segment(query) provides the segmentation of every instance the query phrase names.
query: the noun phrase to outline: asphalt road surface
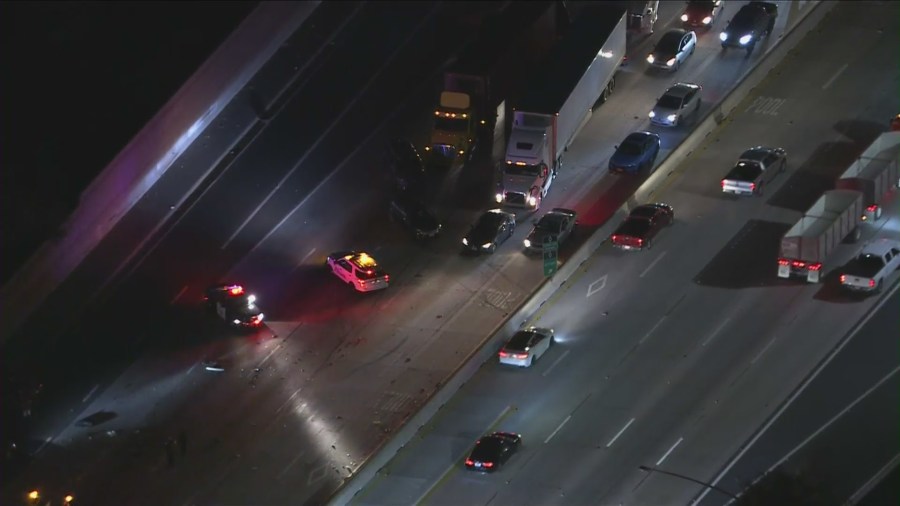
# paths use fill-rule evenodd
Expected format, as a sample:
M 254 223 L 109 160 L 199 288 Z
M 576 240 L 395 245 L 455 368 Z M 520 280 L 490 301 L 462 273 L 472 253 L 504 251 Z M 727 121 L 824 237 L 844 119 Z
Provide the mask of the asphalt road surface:
M 674 205 L 677 220 L 650 251 L 635 253 L 602 248 L 531 324 L 556 328 L 559 344 L 531 370 L 514 370 L 488 362 L 354 501 L 361 504 L 687 504 L 704 489 L 690 481 L 640 470 L 639 466 L 650 466 L 709 482 L 814 367 L 879 299 L 848 298 L 835 290 L 833 274 L 822 286 L 780 281 L 773 274 L 779 238 L 803 209 L 822 191 L 885 125 L 885 117 L 899 105 L 890 91 L 897 81 L 897 70 L 884 64 L 898 56 L 890 38 L 898 31 L 895 5 L 884 3 L 841 5 L 748 98 L 733 118 L 697 154 L 676 170 L 678 177 L 651 198 Z M 718 182 L 744 148 L 756 144 L 783 146 L 789 153 L 789 169 L 762 198 L 738 199 L 721 195 Z M 523 433 L 525 447 L 504 467 L 489 476 L 465 471 L 461 465 L 475 438 L 494 429 Z M 837 492 L 849 495 L 893 455 L 890 446 L 871 456 L 860 471 L 850 474 Z M 892 203 L 890 216 L 865 231 L 866 236 L 898 237 L 898 215 Z M 860 246 L 843 245 L 830 260 L 829 271 L 847 261 Z M 773 464 L 793 447 L 782 439 L 766 452 L 764 458 Z M 887 385 L 867 399 L 868 413 L 891 395 Z M 889 418 L 866 444 L 881 445 L 891 424 Z M 852 403 L 854 388 L 833 392 L 835 402 Z M 808 413 L 809 423 L 826 423 L 829 413 Z M 868 388 L 869 371 L 854 387 Z M 889 346 L 892 334 L 878 337 Z M 883 20 L 873 31 L 872 19 Z M 818 56 L 829 54 L 827 66 Z
M 38 461 L 17 484 L 20 488 L 45 481 L 69 482 L 88 497 L 114 504 L 174 503 L 287 504 L 320 502 L 368 457 L 541 281 L 540 263 L 519 253 L 526 225 L 490 259 L 458 256 L 459 238 L 487 199 L 466 197 L 490 194 L 490 185 L 468 186 L 488 173 L 453 172 L 436 202 L 445 224 L 444 235 L 428 245 L 417 245 L 386 219 L 385 192 L 371 190 L 385 182 L 377 172 L 384 142 L 398 132 L 419 131 L 433 99 L 429 86 L 419 86 L 444 59 L 429 59 L 420 39 L 429 33 L 430 7 L 419 7 L 391 20 L 392 31 L 375 33 L 384 8 L 368 3 L 356 16 L 373 24 L 346 27 L 334 45 L 316 57 L 309 79 L 196 199 L 107 298 L 111 304 L 81 328 L 79 335 L 109 335 L 105 345 L 149 350 L 122 375 L 119 370 L 72 386 L 81 394 L 61 415 L 70 421 L 103 409 L 118 415 L 98 428 L 47 428 L 41 438 L 51 438 Z M 644 45 L 633 48 L 632 63 L 621 75 L 616 94 L 584 129 L 567 156 L 572 162 L 552 188 L 547 206 L 575 207 L 583 217 L 582 235 L 589 233 L 639 185 L 639 180 L 606 177 L 603 168 L 614 146 L 631 130 L 647 127 L 646 112 L 673 78 L 643 72 Z M 191 303 L 206 285 L 222 276 L 254 286 L 269 321 L 269 330 L 253 336 L 219 336 L 215 340 L 193 331 Z M 721 54 L 713 35 L 702 35 L 700 47 L 676 78 L 703 83 L 707 105 L 723 97 L 762 52 L 758 50 L 749 60 L 736 52 Z M 320 268 L 326 253 L 351 247 L 370 250 L 391 273 L 393 288 L 361 298 Z M 712 230 L 693 228 L 696 244 L 719 249 L 743 218 L 738 213 Z M 188 451 L 169 460 L 165 442 L 185 432 Z M 686 131 L 663 132 L 664 154 L 675 147 Z M 637 293 L 639 284 L 609 280 L 621 297 Z M 222 374 L 209 373 L 198 364 L 206 357 L 225 365 Z M 161 300 L 173 302 L 173 311 L 136 311 Z M 667 5 L 658 32 L 678 14 L 679 5 Z M 716 174 L 704 191 L 721 207 Z M 669 259 L 692 262 L 698 270 L 708 258 L 670 255 Z M 668 292 L 655 290 L 639 299 L 658 302 Z M 504 407 L 473 415 L 491 422 Z M 357 64 L 375 75 L 347 76 Z M 763 206 L 758 202 L 727 202 L 736 206 Z M 83 373 L 93 361 L 74 362 Z M 100 322 L 116 332 L 93 331 Z M 367 36 L 371 47 L 351 43 Z M 724 297 L 718 293 L 704 297 L 716 303 Z M 187 317 L 173 317 L 184 305 Z M 678 286 L 678 278 L 660 282 Z

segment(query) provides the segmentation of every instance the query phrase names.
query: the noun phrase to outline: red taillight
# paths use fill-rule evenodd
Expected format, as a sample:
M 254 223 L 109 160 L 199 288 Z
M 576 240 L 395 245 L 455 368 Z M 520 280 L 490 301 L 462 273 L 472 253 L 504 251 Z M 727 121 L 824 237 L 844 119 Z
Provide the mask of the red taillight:
M 467 459 L 465 462 L 466 465 L 468 466 L 472 466 L 474 465 L 474 461 L 471 459 Z
M 612 234 L 611 240 L 614 242 L 612 243 L 617 243 L 619 238 L 619 236 L 615 234 L 613 236 Z
M 821 263 L 813 263 L 815 264 L 811 264 L 808 266 L 808 270 L 813 271 L 818 271 L 821 269 L 822 265 Z
M 230 287 L 229 286 L 228 290 L 231 295 L 239 295 L 243 293 L 244 291 L 243 287 L 239 285 L 235 285 Z
M 385 275 L 384 278 L 385 282 L 388 282 L 390 278 L 389 279 L 389 275 Z
M 870 288 L 874 288 L 875 287 L 875 283 L 874 279 L 870 279 L 868 284 Z
M 792 266 L 796 268 L 802 268 L 806 266 L 805 262 L 795 260 L 795 261 L 792 262 Z
M 518 359 L 526 359 L 528 356 L 527 352 L 522 354 L 515 354 L 514 353 L 513 358 Z
M 790 265 L 790 261 L 788 259 L 780 258 L 779 257 L 778 264 L 781 265 L 785 266 Z
M 865 209 L 870 212 L 874 212 L 877 211 L 878 207 L 878 205 L 876 204 L 872 204 Z
M 499 356 L 503 358 L 507 358 L 509 355 L 508 353 L 504 351 L 500 351 L 499 354 Z
M 751 191 L 755 191 L 755 187 L 756 187 L 755 183 L 750 183 L 750 189 Z
M 643 240 L 642 238 L 638 238 L 637 241 L 638 246 L 642 246 L 643 242 Z
M 843 275 L 843 273 L 840 277 L 840 281 L 842 284 L 845 283 L 846 279 L 846 275 Z
M 726 181 L 725 180 L 721 180 L 721 184 L 722 188 L 724 188 L 726 184 Z
M 486 468 L 492 468 L 494 465 L 494 463 L 492 462 L 486 462 L 481 465 Z

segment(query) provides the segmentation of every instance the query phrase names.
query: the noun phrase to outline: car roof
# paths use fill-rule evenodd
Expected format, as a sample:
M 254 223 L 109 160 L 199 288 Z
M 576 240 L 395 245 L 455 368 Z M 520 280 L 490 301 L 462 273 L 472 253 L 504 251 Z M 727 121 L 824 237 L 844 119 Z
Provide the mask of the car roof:
M 884 238 L 883 238 L 872 241 L 864 246 L 860 254 L 863 255 L 868 254 L 883 255 L 891 249 L 893 248 L 900 249 L 900 242 Z
M 698 90 L 701 88 L 699 85 L 688 83 L 677 83 L 666 90 L 665 95 L 675 96 L 677 97 L 684 98 L 688 94 L 693 91 Z
M 658 138 L 658 135 L 652 132 L 644 131 L 640 131 L 636 132 L 632 132 L 623 140 L 623 144 L 625 142 L 641 141 L 649 137 Z
M 741 160 L 750 160 L 761 161 L 771 154 L 776 149 L 762 146 L 756 146 L 748 149 L 743 152 L 740 157 Z
M 645 204 L 635 207 L 629 214 L 629 216 L 644 216 L 649 217 L 654 215 L 661 209 L 665 209 L 665 205 L 657 203 L 653 203 L 649 204 Z
M 660 48 L 666 45 L 674 47 L 676 49 L 683 36 L 687 33 L 687 30 L 682 29 L 678 28 L 673 29 L 669 30 L 665 33 L 663 35 L 656 44 L 655 48 Z

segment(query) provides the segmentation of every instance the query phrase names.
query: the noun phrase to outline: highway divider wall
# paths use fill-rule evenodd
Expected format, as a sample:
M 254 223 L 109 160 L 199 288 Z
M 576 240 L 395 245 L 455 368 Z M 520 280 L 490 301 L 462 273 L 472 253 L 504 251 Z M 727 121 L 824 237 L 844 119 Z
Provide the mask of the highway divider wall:
M 199 138 L 223 110 L 279 48 L 301 25 L 320 2 L 262 2 L 232 33 L 100 174 L 81 195 L 79 204 L 64 224 L 60 236 L 45 242 L 0 290 L 0 344 L 5 343 L 46 299 L 72 272 L 108 233 L 169 169 L 186 148 Z
M 328 503 L 334 505 L 348 504 L 434 416 L 482 366 L 492 364 L 497 351 L 504 340 L 530 320 L 583 265 L 607 239 L 628 213 L 628 204 L 624 204 L 593 234 L 553 276 L 545 280 L 539 289 L 506 320 L 490 332 L 481 346 L 470 354 L 456 371 L 434 393 L 417 413 L 413 415 L 391 439 L 387 441 L 350 476 Z M 657 168 L 635 193 L 636 200 L 640 202 L 651 198 L 678 166 L 692 155 L 726 118 L 766 77 L 782 60 L 836 5 L 836 1 L 817 2 L 793 2 L 801 5 L 792 6 L 793 25 L 766 53 L 731 92 L 701 120 L 692 132 Z

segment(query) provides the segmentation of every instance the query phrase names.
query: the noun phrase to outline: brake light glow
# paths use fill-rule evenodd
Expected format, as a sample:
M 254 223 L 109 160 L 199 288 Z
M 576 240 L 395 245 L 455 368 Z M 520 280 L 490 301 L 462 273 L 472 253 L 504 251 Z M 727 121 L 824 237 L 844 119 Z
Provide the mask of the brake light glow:
M 244 291 L 243 287 L 240 285 L 234 285 L 227 288 L 228 292 L 232 295 L 239 295 L 243 293 Z
M 823 265 L 820 263 L 809 264 L 808 269 L 811 271 L 819 271 Z
M 642 246 L 643 242 L 643 240 L 642 238 L 638 238 L 637 241 L 638 246 Z
M 846 282 L 846 275 L 841 274 L 843 275 L 840 276 L 840 281 L 842 284 Z
M 472 466 L 474 465 L 474 461 L 471 459 L 467 459 L 465 462 L 466 465 L 468 466 Z
M 611 238 L 614 243 L 618 242 L 619 236 L 615 234 L 611 236 Z
M 481 465 L 486 468 L 492 468 L 494 465 L 494 463 L 492 462 L 486 462 Z
M 780 265 L 781 265 L 785 266 L 790 265 L 790 261 L 787 259 L 783 258 L 779 258 L 778 263 Z
M 506 358 L 510 355 L 506 352 L 501 350 L 499 353 L 499 356 L 503 358 Z
M 875 283 L 874 279 L 869 279 L 869 280 L 868 284 L 870 288 L 874 288 L 875 287 Z
M 756 186 L 755 183 L 750 183 L 750 189 L 751 191 L 755 191 Z
M 720 181 L 720 183 L 723 189 L 725 187 L 726 183 L 726 182 L 724 179 Z
M 513 358 L 518 359 L 525 359 L 529 356 L 528 355 L 527 353 L 522 353 L 520 354 L 515 354 L 514 353 Z

